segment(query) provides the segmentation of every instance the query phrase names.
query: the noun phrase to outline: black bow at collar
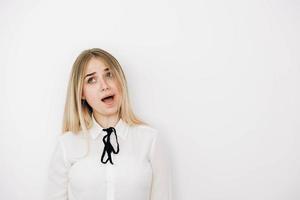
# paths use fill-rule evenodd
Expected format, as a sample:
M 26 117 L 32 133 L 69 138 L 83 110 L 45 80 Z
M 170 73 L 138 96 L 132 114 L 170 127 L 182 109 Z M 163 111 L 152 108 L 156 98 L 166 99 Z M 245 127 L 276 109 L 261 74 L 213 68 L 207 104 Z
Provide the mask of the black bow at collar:
M 119 145 L 117 136 L 116 131 L 114 127 L 110 127 L 102 130 L 107 132 L 107 134 L 103 138 L 104 147 L 101 158 L 101 162 L 105 164 L 108 162 L 108 159 L 112 165 L 113 164 L 111 156 L 111 153 L 118 154 L 119 152 Z M 110 142 L 110 137 L 113 132 L 116 139 L 117 145 L 117 150 L 115 150 L 113 146 Z M 104 161 L 104 157 L 107 152 L 107 154 L 108 158 Z

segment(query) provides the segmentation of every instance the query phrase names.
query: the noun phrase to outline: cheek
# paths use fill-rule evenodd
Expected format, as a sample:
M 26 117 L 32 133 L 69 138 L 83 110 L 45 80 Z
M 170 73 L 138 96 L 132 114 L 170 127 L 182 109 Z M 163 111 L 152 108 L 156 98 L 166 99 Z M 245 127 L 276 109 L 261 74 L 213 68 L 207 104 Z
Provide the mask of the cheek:
M 122 100 L 122 95 L 120 91 L 118 89 L 117 93 L 118 93 L 117 97 L 118 95 L 118 99 L 117 99 L 120 105 Z
M 83 88 L 83 92 L 84 96 L 88 99 L 92 99 L 91 100 L 95 98 L 95 94 L 96 94 L 94 90 L 96 90 L 90 87 L 85 87 Z
M 116 87 L 115 90 L 118 95 L 118 99 L 121 100 L 122 97 L 121 90 L 120 88 Z
M 115 81 L 112 86 L 114 87 L 114 91 L 116 91 L 120 96 L 121 92 L 121 88 L 119 84 Z

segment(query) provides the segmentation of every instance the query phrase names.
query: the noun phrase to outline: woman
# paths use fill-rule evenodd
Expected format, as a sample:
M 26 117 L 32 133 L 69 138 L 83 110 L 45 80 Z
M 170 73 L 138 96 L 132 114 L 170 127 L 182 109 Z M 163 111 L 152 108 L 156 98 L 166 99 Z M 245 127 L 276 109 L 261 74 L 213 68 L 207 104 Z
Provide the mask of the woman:
M 134 114 L 130 105 L 125 75 L 119 63 L 110 53 L 98 48 L 94 48 L 83 51 L 74 62 L 68 86 L 67 96 L 64 113 L 62 134 L 58 136 L 58 140 L 49 165 L 47 192 L 47 199 L 57 200 L 171 200 L 172 196 L 171 177 L 171 167 L 159 131 L 138 119 Z

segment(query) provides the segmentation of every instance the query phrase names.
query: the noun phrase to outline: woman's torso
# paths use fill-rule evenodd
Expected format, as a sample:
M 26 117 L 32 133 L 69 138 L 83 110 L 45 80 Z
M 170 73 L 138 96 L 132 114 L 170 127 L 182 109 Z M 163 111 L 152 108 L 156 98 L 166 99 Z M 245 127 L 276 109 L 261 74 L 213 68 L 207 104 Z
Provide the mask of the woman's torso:
M 131 127 L 127 126 L 119 131 L 124 131 L 126 134 L 119 133 L 117 129 L 117 134 L 124 136 L 118 138 L 120 150 L 118 154 L 111 154 L 113 165 L 108 162 L 105 164 L 101 163 L 101 156 L 104 146 L 102 139 L 105 133 L 99 135 L 95 138 L 89 138 L 90 153 L 85 157 L 83 157 L 87 149 L 87 138 L 82 137 L 82 134 L 76 135 L 70 132 L 68 132 L 61 136 L 65 151 L 66 159 L 70 164 L 68 175 L 68 194 L 69 200 L 93 199 L 106 200 L 122 200 L 126 199 L 135 200 L 148 200 L 150 195 L 152 176 L 152 172 L 151 165 L 149 161 L 149 154 L 154 136 L 156 130 L 148 126 L 141 125 Z

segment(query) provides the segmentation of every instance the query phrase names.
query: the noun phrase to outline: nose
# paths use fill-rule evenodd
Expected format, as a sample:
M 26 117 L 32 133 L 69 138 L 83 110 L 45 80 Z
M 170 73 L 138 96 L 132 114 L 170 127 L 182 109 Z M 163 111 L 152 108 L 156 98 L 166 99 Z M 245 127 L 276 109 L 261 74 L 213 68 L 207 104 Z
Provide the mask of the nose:
M 105 90 L 109 89 L 109 86 L 106 81 L 102 78 L 101 77 L 100 84 L 100 89 L 101 91 L 105 91 Z

